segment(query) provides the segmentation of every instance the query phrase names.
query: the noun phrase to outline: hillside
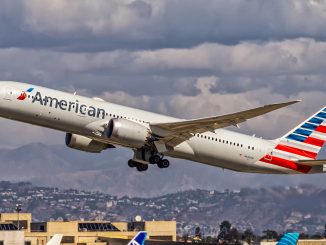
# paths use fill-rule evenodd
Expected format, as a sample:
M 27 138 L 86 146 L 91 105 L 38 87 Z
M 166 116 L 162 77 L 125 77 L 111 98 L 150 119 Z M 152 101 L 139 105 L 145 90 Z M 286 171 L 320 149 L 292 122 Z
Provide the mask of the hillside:
M 42 186 L 53 186 L 63 188 L 73 188 L 87 190 L 95 190 L 120 196 L 126 195 L 133 196 L 150 197 L 192 189 L 214 189 L 218 190 L 231 189 L 239 189 L 247 187 L 254 188 L 268 187 L 277 185 L 290 186 L 296 186 L 303 183 L 310 183 L 322 188 L 326 188 L 325 175 L 321 174 L 317 175 L 302 175 L 292 176 L 266 175 L 238 173 L 187 161 L 172 159 L 170 168 L 166 169 L 159 169 L 155 166 L 151 166 L 147 172 L 141 173 L 129 168 L 126 162 L 133 155 L 131 151 L 120 149 L 111 149 L 99 154 L 92 154 L 80 152 L 61 145 L 30 144 L 14 149 L 0 149 L 0 180 L 19 181 L 30 181 L 35 184 Z

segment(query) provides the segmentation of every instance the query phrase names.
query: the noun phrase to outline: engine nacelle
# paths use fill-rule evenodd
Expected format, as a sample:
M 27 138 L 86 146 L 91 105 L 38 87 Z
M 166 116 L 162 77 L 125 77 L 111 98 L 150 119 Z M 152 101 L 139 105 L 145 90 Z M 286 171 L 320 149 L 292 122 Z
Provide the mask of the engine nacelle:
M 123 145 L 127 145 L 131 147 L 140 148 L 146 144 L 149 134 L 149 129 L 146 127 L 138 123 L 125 119 L 117 119 L 115 118 L 110 120 L 107 131 L 106 136 L 110 139 L 114 141 Z
M 108 145 L 104 143 L 99 142 L 84 136 L 68 133 L 66 133 L 66 138 L 65 140 L 68 147 L 82 151 L 93 153 L 99 153 L 105 149 L 109 148 L 113 148 L 115 146 Z

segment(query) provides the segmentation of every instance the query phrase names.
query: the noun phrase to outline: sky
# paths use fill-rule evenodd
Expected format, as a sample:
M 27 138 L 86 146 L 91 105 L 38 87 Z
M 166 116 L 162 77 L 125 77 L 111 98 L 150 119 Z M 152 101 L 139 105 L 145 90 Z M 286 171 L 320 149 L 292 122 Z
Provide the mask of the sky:
M 100 97 L 108 101 L 183 118 L 194 118 L 234 112 L 266 104 L 298 99 L 303 101 L 295 105 L 252 120 L 242 125 L 238 131 L 270 139 L 281 136 L 326 104 L 326 0 L 232 0 L 228 1 L 212 0 L 83 0 L 76 1 L 56 0 L 2 0 L 0 11 L 0 80 L 12 80 L 30 83 L 79 94 Z M 16 147 L 29 143 L 39 142 L 51 144 L 64 144 L 64 133 L 1 119 L 0 147 Z

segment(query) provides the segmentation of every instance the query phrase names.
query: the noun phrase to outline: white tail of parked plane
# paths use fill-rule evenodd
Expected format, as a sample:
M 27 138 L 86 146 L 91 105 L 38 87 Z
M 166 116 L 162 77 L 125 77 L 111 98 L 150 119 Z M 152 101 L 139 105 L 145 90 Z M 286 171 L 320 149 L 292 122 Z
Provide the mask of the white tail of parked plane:
M 63 235 L 61 234 L 55 234 L 48 242 L 46 245 L 60 245 Z
M 145 231 L 141 231 L 139 232 L 138 232 L 136 236 L 127 244 L 129 245 L 144 245 L 147 235 L 147 232 Z

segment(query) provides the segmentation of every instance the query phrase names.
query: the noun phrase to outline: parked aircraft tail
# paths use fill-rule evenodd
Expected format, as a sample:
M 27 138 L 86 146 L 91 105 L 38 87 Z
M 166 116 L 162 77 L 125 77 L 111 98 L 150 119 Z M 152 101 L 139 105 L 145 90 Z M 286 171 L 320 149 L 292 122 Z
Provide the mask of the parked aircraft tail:
M 145 231 L 141 231 L 127 244 L 130 245 L 144 245 L 147 235 L 147 232 Z
M 60 245 L 63 235 L 61 234 L 55 234 L 48 242 L 46 245 Z
M 280 240 L 276 245 L 296 245 L 299 239 L 300 234 L 298 233 L 286 233 Z

